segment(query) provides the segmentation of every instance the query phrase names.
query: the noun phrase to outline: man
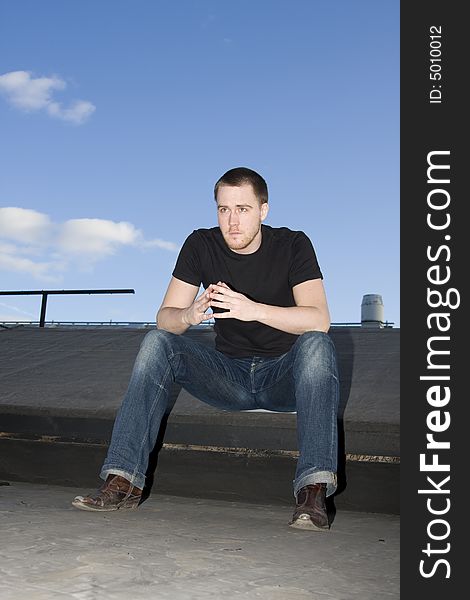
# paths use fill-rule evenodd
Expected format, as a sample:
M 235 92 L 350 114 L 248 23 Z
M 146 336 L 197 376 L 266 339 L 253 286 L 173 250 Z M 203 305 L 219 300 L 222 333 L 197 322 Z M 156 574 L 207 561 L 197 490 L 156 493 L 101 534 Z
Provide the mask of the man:
M 268 192 L 265 180 L 257 172 L 241 167 L 227 171 L 215 184 L 214 195 L 217 205 L 218 227 L 195 230 L 186 240 L 180 252 L 163 302 L 157 314 L 157 328 L 145 336 L 135 363 L 129 386 L 116 420 L 107 457 L 101 471 L 105 483 L 95 495 L 74 498 L 73 505 L 79 509 L 99 511 L 137 508 L 144 486 L 149 454 L 155 443 L 162 418 L 167 408 L 173 382 L 179 383 L 195 397 L 213 406 L 227 410 L 264 409 L 297 413 L 299 459 L 293 484 L 296 507 L 290 525 L 299 529 L 325 530 L 329 528 L 324 499 L 336 490 L 338 380 L 334 347 L 328 334 L 330 320 L 321 274 L 311 242 L 304 232 L 262 225 L 268 213 Z M 181 335 L 187 328 L 215 318 L 216 348 L 211 348 Z M 197 298 L 201 282 L 206 290 Z

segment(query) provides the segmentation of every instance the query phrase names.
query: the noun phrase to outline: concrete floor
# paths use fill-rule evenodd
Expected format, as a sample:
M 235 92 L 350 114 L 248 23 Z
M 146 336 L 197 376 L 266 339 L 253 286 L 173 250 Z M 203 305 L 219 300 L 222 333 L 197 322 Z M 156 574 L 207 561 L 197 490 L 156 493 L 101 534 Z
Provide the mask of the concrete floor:
M 281 506 L 268 506 L 213 500 L 203 500 L 153 494 L 137 511 L 94 514 L 74 509 L 69 503 L 74 496 L 91 490 L 11 482 L 8 486 L 0 486 L 0 600 L 57 600 L 65 598 L 84 600 L 132 599 L 181 600 L 231 599 L 250 600 L 382 600 L 399 598 L 399 520 L 398 516 L 338 511 L 330 532 L 308 532 L 291 529 L 287 525 L 292 511 Z

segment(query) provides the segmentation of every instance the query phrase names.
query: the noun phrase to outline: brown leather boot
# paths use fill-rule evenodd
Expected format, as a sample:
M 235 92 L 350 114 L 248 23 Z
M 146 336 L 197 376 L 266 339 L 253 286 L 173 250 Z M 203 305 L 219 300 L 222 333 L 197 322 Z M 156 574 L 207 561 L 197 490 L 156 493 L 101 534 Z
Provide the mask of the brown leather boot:
M 297 495 L 296 509 L 295 509 L 292 520 L 290 521 L 289 525 L 295 528 L 310 530 L 320 530 L 324 531 L 329 529 L 329 525 L 325 502 L 326 498 L 326 491 L 327 487 L 326 483 L 317 483 L 319 484 L 308 485 L 300 489 Z
M 107 478 L 103 486 L 93 495 L 75 497 L 71 504 L 78 509 L 93 511 L 112 511 L 120 509 L 136 509 L 141 499 L 142 490 L 132 485 L 128 480 L 121 476 L 110 474 Z

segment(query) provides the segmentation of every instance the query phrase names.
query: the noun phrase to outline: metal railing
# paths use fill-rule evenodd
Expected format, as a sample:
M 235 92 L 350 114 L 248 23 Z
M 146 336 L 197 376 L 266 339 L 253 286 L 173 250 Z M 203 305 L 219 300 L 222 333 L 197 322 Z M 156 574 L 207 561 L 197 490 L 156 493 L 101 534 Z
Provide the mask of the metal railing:
M 42 296 L 41 307 L 40 312 L 39 327 L 44 327 L 46 322 L 45 320 L 46 314 L 47 300 L 49 295 L 76 295 L 85 294 L 89 295 L 100 294 L 115 294 L 119 293 L 130 294 L 128 293 L 135 294 L 135 289 L 100 289 L 98 290 L 32 290 L 10 291 L 0 291 L 0 296 L 21 295 L 38 295 Z

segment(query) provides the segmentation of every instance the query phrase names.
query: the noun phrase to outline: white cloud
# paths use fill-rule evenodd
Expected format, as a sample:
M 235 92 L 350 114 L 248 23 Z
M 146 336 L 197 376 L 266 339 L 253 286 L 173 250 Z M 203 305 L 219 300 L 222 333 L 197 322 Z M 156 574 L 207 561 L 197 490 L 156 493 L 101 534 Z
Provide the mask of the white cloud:
M 74 100 L 68 108 L 63 106 L 53 98 L 53 93 L 66 89 L 66 82 L 57 76 L 47 77 L 33 77 L 29 71 L 14 71 L 0 75 L 0 91 L 13 106 L 27 112 L 45 110 L 50 116 L 77 124 L 82 124 L 89 118 L 96 108 L 91 102 L 83 100 Z
M 0 270 L 5 270 L 29 274 L 38 280 L 56 281 L 65 270 L 74 264 L 82 268 L 91 269 L 96 262 L 111 256 L 126 247 L 135 247 L 143 249 L 159 248 L 176 253 L 180 248 L 176 243 L 156 238 L 147 241 L 142 232 L 131 223 L 91 218 L 71 219 L 61 223 L 54 223 L 48 215 L 34 210 L 15 207 L 0 208 Z
M 139 244 L 144 248 L 151 248 L 156 247 L 164 249 L 171 251 L 178 252 L 180 247 L 176 243 L 165 241 L 157 238 L 149 241 L 143 241 Z
M 88 101 L 78 100 L 73 102 L 71 106 L 66 109 L 62 108 L 60 104 L 56 102 L 51 102 L 47 107 L 49 115 L 51 115 L 76 124 L 81 124 L 87 120 L 95 110 L 95 106 Z
M 0 237 L 27 244 L 33 244 L 46 240 L 52 227 L 52 222 L 48 216 L 34 210 L 15 207 L 0 208 Z
M 52 262 L 35 262 L 28 258 L 24 258 L 13 254 L 2 252 L 0 250 L 0 270 L 3 270 L 28 274 L 33 276 L 34 278 L 46 281 L 58 281 L 57 275 L 51 274 L 51 271 L 57 271 L 57 265 Z
M 61 90 L 65 89 L 66 85 L 64 81 L 57 77 L 44 77 L 32 78 L 30 72 L 22 71 L 16 71 L 0 75 L 0 89 L 7 97 L 11 104 L 26 111 L 30 111 L 39 110 L 46 107 L 52 101 L 51 95 L 54 90 Z
M 114 254 L 120 245 L 135 245 L 141 235 L 139 231 L 131 223 L 123 222 L 115 222 L 108 220 L 83 218 L 85 219 L 75 219 L 67 221 L 62 225 L 58 245 L 66 252 L 73 254 L 90 254 L 98 258 Z

